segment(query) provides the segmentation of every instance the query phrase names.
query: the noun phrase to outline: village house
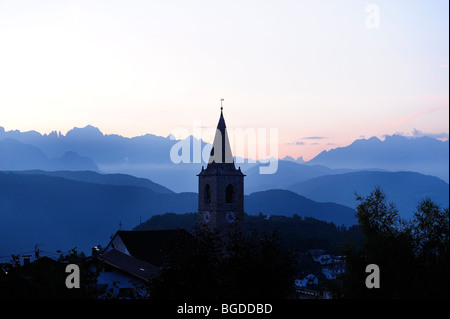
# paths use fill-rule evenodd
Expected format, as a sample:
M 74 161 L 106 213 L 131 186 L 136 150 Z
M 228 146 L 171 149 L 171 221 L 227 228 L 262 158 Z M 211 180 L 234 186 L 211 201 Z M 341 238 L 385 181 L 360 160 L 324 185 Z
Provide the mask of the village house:
M 188 240 L 192 237 L 186 230 L 180 229 L 173 230 L 128 231 L 117 231 L 107 246 L 103 251 L 98 251 L 94 246 L 93 255 L 100 263 L 102 271 L 99 274 L 97 281 L 98 286 L 105 289 L 105 293 L 102 297 L 125 298 L 143 298 L 148 297 L 148 285 L 150 281 L 158 276 L 161 267 L 163 263 L 163 258 L 167 245 L 176 240 Z

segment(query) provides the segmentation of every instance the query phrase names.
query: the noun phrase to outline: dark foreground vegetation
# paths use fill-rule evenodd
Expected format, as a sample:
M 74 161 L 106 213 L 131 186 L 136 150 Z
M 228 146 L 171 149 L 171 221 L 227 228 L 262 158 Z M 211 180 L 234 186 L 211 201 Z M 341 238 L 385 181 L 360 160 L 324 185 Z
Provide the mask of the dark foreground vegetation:
M 193 235 L 190 241 L 173 239 L 164 252 L 164 261 L 158 277 L 150 282 L 147 288 L 151 299 L 211 299 L 250 298 L 265 299 L 296 298 L 294 280 L 298 274 L 312 265 L 305 263 L 305 257 L 310 249 L 322 249 L 336 255 L 343 256 L 346 271 L 333 280 L 325 280 L 319 284 L 334 298 L 352 299 L 361 298 L 449 298 L 449 209 L 440 207 L 429 199 L 420 200 L 411 220 L 402 220 L 394 204 L 389 202 L 386 194 L 378 187 L 366 197 L 358 197 L 357 214 L 358 224 L 348 228 L 310 218 L 274 216 L 246 216 L 243 233 L 231 237 L 226 240 L 216 234 L 195 229 L 197 214 L 167 214 L 155 216 L 134 229 L 141 230 L 185 228 Z M 101 269 L 95 259 L 78 253 L 75 249 L 66 254 L 61 253 L 59 259 L 41 258 L 26 265 L 21 265 L 17 256 L 12 256 L 11 261 L 0 265 L 0 298 L 96 298 L 100 295 L 112 297 L 96 286 L 96 278 Z M 63 268 L 70 263 L 77 263 L 80 267 L 82 281 L 79 289 L 67 289 L 65 282 L 67 275 Z M 366 285 L 368 274 L 366 267 L 372 264 L 378 265 L 380 272 L 380 287 L 369 289 Z
M 362 240 L 362 234 L 360 228 L 356 225 L 348 227 L 327 222 L 308 217 L 302 217 L 295 215 L 291 217 L 272 215 L 264 215 L 260 214 L 256 216 L 246 214 L 244 220 L 243 235 L 247 238 L 254 236 L 259 233 L 274 234 L 278 237 L 282 246 L 286 248 L 294 248 L 297 252 L 302 253 L 310 249 L 323 249 L 335 254 L 339 252 L 341 247 L 348 241 L 356 242 Z M 145 230 L 174 229 L 179 228 L 187 230 L 189 232 L 194 232 L 197 221 L 197 213 L 191 213 L 181 214 L 167 213 L 163 215 L 156 215 L 140 225 L 134 228 L 134 230 Z
M 342 250 L 346 263 L 346 270 L 342 277 L 335 284 L 334 297 L 347 298 L 448 298 L 450 281 L 449 254 L 449 209 L 440 207 L 428 198 L 420 201 L 412 219 L 402 221 L 394 204 L 389 202 L 386 195 L 380 188 L 376 189 L 366 197 L 358 197 L 357 216 L 360 227 L 364 236 L 359 246 L 350 245 Z M 367 289 L 365 282 L 367 276 L 366 267 L 371 264 L 376 264 L 380 270 L 380 288 Z

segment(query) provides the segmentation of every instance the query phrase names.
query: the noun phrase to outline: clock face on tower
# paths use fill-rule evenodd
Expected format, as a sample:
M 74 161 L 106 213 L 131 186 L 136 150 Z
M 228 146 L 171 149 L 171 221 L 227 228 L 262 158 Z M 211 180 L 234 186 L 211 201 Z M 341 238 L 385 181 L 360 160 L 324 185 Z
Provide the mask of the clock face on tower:
M 236 218 L 234 213 L 232 212 L 227 212 L 225 216 L 225 218 L 228 223 L 232 223 L 234 222 Z
M 210 214 L 209 211 L 205 211 L 203 214 L 203 218 L 206 223 L 209 223 L 211 216 L 210 218 Z

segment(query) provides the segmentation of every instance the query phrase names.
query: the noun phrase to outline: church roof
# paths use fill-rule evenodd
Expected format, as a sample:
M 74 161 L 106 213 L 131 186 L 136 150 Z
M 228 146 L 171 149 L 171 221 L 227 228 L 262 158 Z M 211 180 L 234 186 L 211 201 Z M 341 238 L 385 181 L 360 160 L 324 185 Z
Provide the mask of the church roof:
M 147 281 L 158 274 L 159 269 L 156 267 L 146 262 L 126 254 L 115 249 L 112 249 L 100 255 L 98 259 L 114 267 L 141 279 Z
M 243 175 L 240 169 L 236 169 L 234 162 L 227 132 L 225 120 L 223 114 L 222 107 L 221 112 L 210 156 L 208 164 L 206 169 L 202 169 L 202 172 L 198 175 L 213 175 L 222 174 Z
M 119 236 L 130 255 L 138 259 L 146 262 L 154 266 L 160 267 L 162 265 L 163 261 L 165 246 L 170 243 L 171 240 L 187 240 L 193 236 L 190 233 L 183 229 L 174 229 L 170 230 L 159 230 L 137 231 L 117 231 L 115 236 Z

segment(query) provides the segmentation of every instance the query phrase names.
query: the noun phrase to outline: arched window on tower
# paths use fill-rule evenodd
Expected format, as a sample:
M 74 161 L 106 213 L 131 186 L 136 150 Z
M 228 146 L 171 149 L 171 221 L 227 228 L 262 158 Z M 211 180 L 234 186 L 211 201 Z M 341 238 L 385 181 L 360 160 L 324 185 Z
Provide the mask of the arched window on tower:
M 211 201 L 211 188 L 209 184 L 206 184 L 204 191 L 204 203 L 210 203 Z
M 233 201 L 233 194 L 234 190 L 232 185 L 230 183 L 226 188 L 226 203 L 232 203 Z

